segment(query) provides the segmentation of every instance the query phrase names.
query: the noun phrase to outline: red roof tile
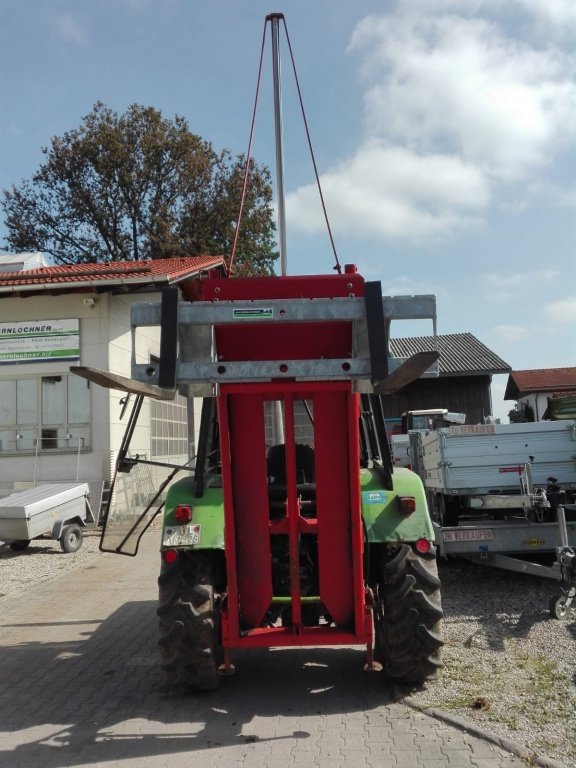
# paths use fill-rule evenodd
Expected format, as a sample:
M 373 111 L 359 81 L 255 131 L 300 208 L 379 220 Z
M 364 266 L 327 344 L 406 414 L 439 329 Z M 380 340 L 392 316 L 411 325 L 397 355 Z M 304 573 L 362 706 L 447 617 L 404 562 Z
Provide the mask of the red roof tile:
M 131 284 L 162 282 L 173 283 L 197 274 L 202 271 L 222 267 L 225 261 L 221 256 L 198 256 L 151 260 L 139 262 L 114 262 L 65 265 L 13 272 L 0 272 L 0 293 L 38 289 L 69 285 L 73 287 L 85 283 L 95 288 L 98 283 L 105 287 L 114 283 Z
M 510 374 L 505 392 L 504 399 L 511 399 L 515 400 L 527 394 L 542 392 L 567 393 L 576 388 L 576 366 L 567 368 L 556 368 L 515 371 Z

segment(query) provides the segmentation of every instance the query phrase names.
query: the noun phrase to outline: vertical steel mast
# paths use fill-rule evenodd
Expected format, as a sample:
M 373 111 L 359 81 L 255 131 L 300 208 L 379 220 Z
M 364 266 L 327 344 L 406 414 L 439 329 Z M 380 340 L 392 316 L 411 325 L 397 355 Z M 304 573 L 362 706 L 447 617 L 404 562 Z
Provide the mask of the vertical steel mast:
M 281 13 L 272 13 L 265 18 L 271 22 L 273 71 L 274 106 L 275 128 L 276 162 L 278 218 L 278 234 L 281 270 L 282 277 L 287 274 L 286 235 L 285 212 L 283 155 L 282 124 L 281 83 L 281 68 L 279 38 L 280 22 L 285 16 Z

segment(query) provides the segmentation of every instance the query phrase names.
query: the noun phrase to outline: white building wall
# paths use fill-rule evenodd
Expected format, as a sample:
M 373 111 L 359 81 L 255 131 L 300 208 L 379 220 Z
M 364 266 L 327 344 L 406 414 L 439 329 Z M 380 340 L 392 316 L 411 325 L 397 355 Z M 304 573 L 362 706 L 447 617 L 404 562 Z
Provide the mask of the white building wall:
M 111 297 L 109 315 L 108 344 L 108 371 L 131 378 L 132 341 L 130 326 L 130 307 L 136 303 L 160 303 L 161 295 L 153 292 L 145 294 L 122 294 Z M 147 499 L 152 489 L 156 490 L 170 472 L 169 468 L 140 464 L 127 474 L 118 474 L 116 490 L 116 503 L 136 506 Z M 130 455 L 180 465 L 187 461 L 188 453 L 153 456 L 151 449 L 152 436 L 151 425 L 151 398 L 144 398 L 135 430 L 130 445 Z M 120 401 L 126 396 L 124 392 L 108 389 L 109 397 L 110 447 L 115 454 L 121 442 L 135 397 L 131 395 L 129 404 L 121 421 L 122 405 Z M 135 362 L 144 364 L 150 362 L 151 356 L 160 357 L 160 327 L 139 327 L 134 338 L 135 349 L 134 354 Z
M 132 304 L 147 302 L 157 303 L 160 299 L 159 294 L 150 293 L 136 296 L 124 294 L 111 297 L 108 334 L 108 357 L 107 368 L 110 372 L 130 378 L 131 369 L 132 341 L 130 327 L 130 308 Z M 131 403 L 126 411 L 123 420 L 119 420 L 122 407 L 120 401 L 125 397 L 125 393 L 117 390 L 107 390 L 109 394 L 110 444 L 115 451 L 120 445 L 129 415 Z M 144 398 L 139 420 L 132 440 L 131 449 L 133 453 L 146 454 L 150 459 L 150 407 L 149 398 Z M 158 327 L 148 329 L 139 329 L 136 335 L 136 362 L 141 363 L 148 362 L 151 354 L 157 356 L 159 352 L 160 335 Z M 132 395 L 131 402 L 135 401 Z
M 0 299 L 0 323 L 36 320 L 79 319 L 80 360 L 74 361 L 19 363 L 0 365 L 0 380 L 69 374 L 70 365 L 88 366 L 130 377 L 131 373 L 131 357 L 130 306 L 136 302 L 160 302 L 160 293 L 151 292 L 146 294 L 63 294 L 56 296 L 13 297 Z M 0 483 L 48 482 L 58 480 L 109 481 L 117 452 L 125 430 L 134 396 L 121 421 L 122 399 L 126 393 L 91 384 L 91 447 L 84 451 L 60 451 L 56 453 L 38 451 L 35 455 L 25 453 L 17 454 L 2 451 L 0 462 Z M 145 398 L 130 451 L 150 458 L 150 399 Z M 150 355 L 159 355 L 159 328 L 140 329 L 137 335 L 136 358 L 138 362 L 148 362 Z
M 83 302 L 90 294 L 63 294 L 56 296 L 35 296 L 28 299 L 13 297 L 0 299 L 0 323 L 36 320 L 79 319 L 80 347 L 80 360 L 72 363 L 68 361 L 17 363 L 0 365 L 0 380 L 68 374 L 70 364 L 93 365 L 99 367 L 106 366 L 106 343 L 98 340 L 107 324 L 107 296 L 98 297 L 92 306 Z M 86 452 L 47 453 L 12 455 L 2 455 L 0 467 L 0 480 L 24 482 L 80 479 L 84 481 L 97 480 L 102 477 L 102 454 L 109 451 L 109 438 L 107 397 L 96 386 L 91 386 L 92 414 L 92 449 Z
M 535 421 L 541 421 L 544 414 L 548 406 L 548 399 L 553 396 L 553 391 L 545 392 L 530 394 L 523 397 L 518 400 L 518 405 L 521 410 L 526 406 L 532 408 Z

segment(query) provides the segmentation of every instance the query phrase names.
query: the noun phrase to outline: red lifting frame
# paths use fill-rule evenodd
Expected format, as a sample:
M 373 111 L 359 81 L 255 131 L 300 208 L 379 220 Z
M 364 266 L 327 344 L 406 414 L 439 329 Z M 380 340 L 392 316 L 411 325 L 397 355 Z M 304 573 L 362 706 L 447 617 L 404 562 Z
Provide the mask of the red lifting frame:
M 224 648 L 315 645 L 366 644 L 372 643 L 372 626 L 363 577 L 363 547 L 359 471 L 359 396 L 352 392 L 352 381 L 315 381 L 275 380 L 261 383 L 221 383 L 217 403 L 221 447 L 228 591 L 222 615 L 222 637 Z M 215 327 L 219 359 L 249 360 L 255 337 L 261 340 L 257 358 L 275 360 L 350 356 L 351 334 L 349 323 L 322 322 L 261 326 L 251 323 Z M 264 412 L 265 401 L 281 401 L 284 414 L 287 495 L 285 516 L 271 520 L 269 512 Z M 296 454 L 294 432 L 294 401 L 311 401 L 314 423 L 316 518 L 302 517 L 297 491 Z M 320 600 L 334 622 L 330 625 L 303 626 L 300 587 L 299 538 L 306 533 L 317 534 Z M 273 603 L 271 539 L 275 534 L 288 536 L 290 584 L 291 626 L 262 626 L 265 615 Z M 312 291 L 323 296 L 349 295 L 352 279 L 356 295 L 363 295 L 363 280 L 358 274 L 312 278 Z M 283 294 L 277 298 L 289 298 L 291 283 L 297 285 L 296 297 L 307 297 L 303 278 L 250 279 L 253 292 L 255 284 L 261 287 L 252 298 L 271 298 L 268 287 Z M 226 290 L 221 299 L 243 298 L 244 279 L 217 281 Z M 205 299 L 216 281 L 207 280 L 203 291 Z

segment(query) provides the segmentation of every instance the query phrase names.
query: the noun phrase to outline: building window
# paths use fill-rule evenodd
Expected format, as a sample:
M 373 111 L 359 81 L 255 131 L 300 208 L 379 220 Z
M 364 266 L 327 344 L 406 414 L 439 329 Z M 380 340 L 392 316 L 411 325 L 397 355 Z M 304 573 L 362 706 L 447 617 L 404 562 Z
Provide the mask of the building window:
M 188 422 L 187 399 L 177 394 L 173 402 L 150 400 L 151 414 L 151 454 L 152 458 L 167 457 L 188 457 Z
M 91 411 L 90 382 L 73 375 L 51 375 L 13 380 L 0 380 L 0 454 L 74 451 L 91 447 Z

